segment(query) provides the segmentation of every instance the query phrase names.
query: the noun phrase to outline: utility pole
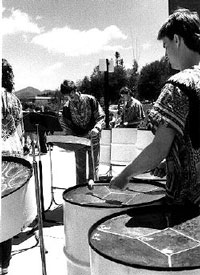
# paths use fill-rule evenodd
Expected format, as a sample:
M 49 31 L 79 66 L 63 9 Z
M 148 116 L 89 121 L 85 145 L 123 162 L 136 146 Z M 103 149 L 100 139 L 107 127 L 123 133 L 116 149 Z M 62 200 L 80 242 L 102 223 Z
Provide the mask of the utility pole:
M 109 101 L 110 97 L 109 92 L 109 72 L 114 72 L 114 69 L 113 60 L 109 61 L 108 59 L 100 59 L 99 62 L 99 69 L 104 72 L 104 99 L 105 113 L 105 117 L 106 129 L 109 129 Z

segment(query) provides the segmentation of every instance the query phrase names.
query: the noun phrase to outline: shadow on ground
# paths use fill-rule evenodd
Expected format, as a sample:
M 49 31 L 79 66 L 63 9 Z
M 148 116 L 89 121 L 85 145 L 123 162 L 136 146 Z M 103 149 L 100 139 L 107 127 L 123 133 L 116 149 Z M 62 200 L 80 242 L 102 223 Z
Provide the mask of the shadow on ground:
M 49 210 L 44 213 L 43 224 L 43 229 L 51 227 L 59 226 L 63 225 L 63 206 L 61 205 L 62 206 L 57 206 L 57 207 L 51 210 Z M 26 229 L 26 230 L 20 233 L 13 238 L 13 245 L 18 245 L 24 242 L 30 238 L 35 235 L 38 235 L 38 224 L 37 217 Z

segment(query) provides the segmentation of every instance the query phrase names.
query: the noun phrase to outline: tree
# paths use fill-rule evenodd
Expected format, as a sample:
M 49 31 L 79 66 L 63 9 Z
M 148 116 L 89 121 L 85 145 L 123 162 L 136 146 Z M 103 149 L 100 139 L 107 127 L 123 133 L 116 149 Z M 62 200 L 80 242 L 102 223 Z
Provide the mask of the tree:
M 91 89 L 91 83 L 89 77 L 85 76 L 81 82 L 80 80 L 77 84 L 77 86 L 78 86 L 81 93 L 84 93 L 91 94 L 92 90 Z
M 128 81 L 127 80 L 127 76 L 125 68 L 121 66 L 115 66 L 114 69 L 114 73 L 110 73 L 109 76 L 109 89 L 110 101 L 111 103 L 115 103 L 118 101 L 119 97 L 119 91 L 123 86 L 127 85 Z
M 96 66 L 93 71 L 93 72 L 90 77 L 91 90 L 91 94 L 95 96 L 98 100 L 103 97 L 104 89 L 104 74 L 99 70 L 99 66 Z
M 133 63 L 132 69 L 128 69 L 126 70 L 128 82 L 128 85 L 127 85 L 130 89 L 136 93 L 136 98 L 137 96 L 137 82 L 139 74 L 138 69 L 138 64 L 136 60 L 134 58 Z
M 174 72 L 171 68 L 169 63 L 168 62 L 164 56 L 160 61 L 155 61 L 143 67 L 140 72 L 137 83 L 137 91 L 140 99 L 142 100 L 146 100 L 155 101 L 158 97 L 165 82 Z

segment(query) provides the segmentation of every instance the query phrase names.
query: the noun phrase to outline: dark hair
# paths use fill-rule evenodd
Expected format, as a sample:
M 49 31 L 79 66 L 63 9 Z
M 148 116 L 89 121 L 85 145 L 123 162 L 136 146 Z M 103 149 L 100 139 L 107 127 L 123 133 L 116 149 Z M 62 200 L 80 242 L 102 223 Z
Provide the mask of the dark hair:
M 12 91 L 14 87 L 14 76 L 13 72 L 12 67 L 8 62 L 6 59 L 2 59 L 2 87 L 6 89 L 8 92 L 12 92 Z
M 75 91 L 77 88 L 73 81 L 65 80 L 64 80 L 60 87 L 60 90 L 62 94 L 66 94 L 64 95 L 70 94 L 71 91 Z
M 180 8 L 176 10 L 169 16 L 168 20 L 163 24 L 163 25 L 160 30 L 159 30 L 157 39 L 160 40 L 164 38 L 164 37 L 168 37 L 171 41 L 173 39 L 175 34 L 180 35 L 183 39 L 186 46 L 190 49 L 196 52 L 200 53 L 200 20 L 197 12 L 192 12 L 188 9 Z
M 126 94 L 130 93 L 131 95 L 132 91 L 126 86 L 125 86 L 121 88 L 120 91 L 121 96 L 122 94 Z

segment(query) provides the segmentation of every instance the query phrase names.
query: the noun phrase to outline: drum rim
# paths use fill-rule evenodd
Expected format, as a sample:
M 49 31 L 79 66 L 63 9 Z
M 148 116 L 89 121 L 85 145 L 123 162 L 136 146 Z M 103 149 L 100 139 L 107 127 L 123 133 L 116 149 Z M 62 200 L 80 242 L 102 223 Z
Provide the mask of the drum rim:
M 89 186 L 86 184 L 82 184 L 84 185 L 79 185 L 73 186 L 65 190 L 62 195 L 64 202 L 71 203 L 69 204 L 76 205 L 81 207 L 98 208 L 106 209 L 123 208 L 139 208 L 148 206 L 152 204 L 153 203 L 158 202 L 164 198 L 165 196 L 156 200 L 145 203 L 143 203 L 132 205 L 127 205 L 123 204 L 119 205 L 107 205 L 101 204 L 103 205 L 98 204 L 98 205 L 86 203 L 82 204 L 78 202 L 72 201 L 69 200 L 65 198 L 65 196 L 67 193 L 77 189 L 81 187 L 85 187 Z M 154 185 L 158 187 L 164 188 L 165 185 L 157 181 L 152 182 L 152 180 L 147 180 L 135 179 L 131 179 L 131 183 L 132 181 L 133 183 L 137 180 L 138 183 L 149 184 Z M 105 183 L 108 182 L 110 181 L 105 181 Z M 96 181 L 94 182 L 98 182 L 100 181 Z
M 20 189 L 26 185 L 26 184 L 30 179 L 32 177 L 33 171 L 31 163 L 23 158 L 12 156 L 2 156 L 2 161 L 14 162 L 17 163 L 22 164 L 22 165 L 27 167 L 29 169 L 30 173 L 29 177 L 28 177 L 24 183 L 17 188 L 12 191 L 9 193 L 2 196 L 1 194 L 1 197 L 2 199 L 12 194 Z
M 98 226 L 106 221 L 116 217 L 126 215 L 129 210 L 125 210 L 118 213 L 116 213 L 110 214 L 102 218 L 97 221 L 89 228 L 88 233 L 88 241 L 89 247 L 93 250 L 98 254 L 104 258 L 112 262 L 123 265 L 124 266 L 133 267 L 133 268 L 149 270 L 160 271 L 182 271 L 191 270 L 200 269 L 200 264 L 199 266 L 195 266 L 177 267 L 169 267 L 149 266 L 145 266 L 140 264 L 128 263 L 118 259 L 116 259 L 102 252 L 94 246 L 91 242 L 91 238 L 90 238 L 92 233 Z

